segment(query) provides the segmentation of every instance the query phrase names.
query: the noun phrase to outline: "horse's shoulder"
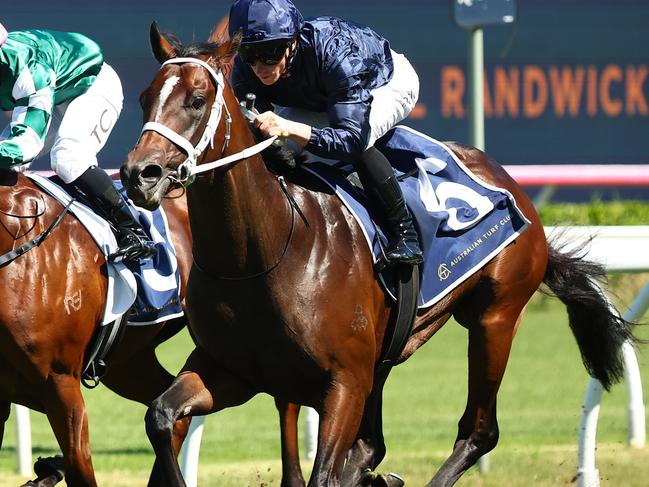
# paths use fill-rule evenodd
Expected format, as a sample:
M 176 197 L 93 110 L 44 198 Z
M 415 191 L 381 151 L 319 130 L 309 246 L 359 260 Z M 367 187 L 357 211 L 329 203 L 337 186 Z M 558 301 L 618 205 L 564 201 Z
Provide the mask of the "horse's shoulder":
M 25 207 L 33 207 L 35 199 L 42 202 L 50 197 L 45 193 L 32 181 L 27 177 L 22 174 L 12 171 L 4 170 L 0 172 L 0 200 L 6 205 L 11 205 L 12 208 L 19 209 Z

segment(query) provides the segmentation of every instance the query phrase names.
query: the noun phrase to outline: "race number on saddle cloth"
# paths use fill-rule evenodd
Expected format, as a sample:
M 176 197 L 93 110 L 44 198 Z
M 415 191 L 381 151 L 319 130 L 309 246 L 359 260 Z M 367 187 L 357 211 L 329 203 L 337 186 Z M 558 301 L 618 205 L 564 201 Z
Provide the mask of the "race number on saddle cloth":
M 127 320 L 129 325 L 149 325 L 183 315 L 179 294 L 180 282 L 176 253 L 170 238 L 167 219 L 162 208 L 152 212 L 131 205 L 132 210 L 139 215 L 139 221 L 150 235 L 158 251 L 156 256 L 151 259 L 115 263 L 107 259 L 108 289 L 102 324 L 107 324 L 128 313 Z M 89 232 L 106 258 L 117 250 L 116 239 L 108 223 L 84 204 L 75 200 L 70 207 L 70 211 L 74 214 Z M 65 207 L 69 204 L 71 197 L 63 188 L 51 180 L 30 172 L 24 174 Z M 121 183 L 115 180 L 115 187 L 122 193 Z
M 513 196 L 507 191 L 490 185 L 480 180 L 468 170 L 449 148 L 440 142 L 405 126 L 396 126 L 377 141 L 374 146 L 385 154 L 395 169 L 404 196 L 415 221 L 424 253 L 418 307 L 430 307 L 472 275 L 525 230 L 529 222 L 516 205 Z M 377 239 L 386 242 L 382 222 L 372 220 L 366 208 L 367 198 L 345 177 L 350 173 L 320 162 L 311 162 L 301 166 L 321 178 L 334 190 L 361 225 L 376 262 L 380 261 L 381 249 Z M 393 267 L 381 271 L 381 280 L 394 299 L 395 275 Z

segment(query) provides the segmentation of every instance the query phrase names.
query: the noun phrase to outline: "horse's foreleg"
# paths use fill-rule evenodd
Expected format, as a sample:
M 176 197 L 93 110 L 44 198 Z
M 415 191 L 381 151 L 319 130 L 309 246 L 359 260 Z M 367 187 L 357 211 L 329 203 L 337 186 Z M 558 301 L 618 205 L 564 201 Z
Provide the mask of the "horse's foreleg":
M 386 451 L 382 427 L 382 397 L 384 384 L 388 373 L 383 373 L 375 378 L 374 387 L 366 402 L 362 420 L 356 440 L 348 456 L 343 473 L 343 479 L 342 484 L 351 486 L 362 485 L 373 485 L 369 480 L 369 476 L 376 476 L 374 470 L 384 458 Z
M 445 487 L 454 485 L 464 472 L 477 462 L 479 458 L 494 448 L 498 441 L 499 434 L 496 411 L 496 396 L 503 377 L 514 335 L 523 313 L 520 308 L 506 308 L 501 304 L 498 311 L 488 311 L 479 319 L 471 323 L 465 323 L 469 331 L 469 379 L 467 405 L 458 425 L 458 435 L 452 453 L 437 472 L 427 487 Z
M 101 382 L 114 392 L 123 397 L 148 406 L 172 384 L 174 377 L 160 364 L 153 349 L 149 349 L 133 354 L 129 359 L 111 363 L 107 373 Z M 174 451 L 179 451 L 189 429 L 190 417 L 178 420 L 174 425 L 172 442 Z
M 43 401 L 44 409 L 62 452 L 65 460 L 65 481 L 69 487 L 95 487 L 96 483 L 91 456 L 86 408 L 80 389 L 79 380 L 71 375 L 51 375 L 47 385 L 46 400 Z
M 305 482 L 302 473 L 300 464 L 298 438 L 298 422 L 300 405 L 288 402 L 275 398 L 275 404 L 280 416 L 281 445 L 282 459 L 282 476 L 281 487 L 305 487 Z
M 151 404 L 145 416 L 146 431 L 155 452 L 156 458 L 149 482 L 149 486 L 185 487 L 185 483 L 178 464 L 177 458 L 181 443 L 174 442 L 174 435 L 179 427 L 179 420 L 187 424 L 190 416 L 203 415 L 228 407 L 242 404 L 252 396 L 253 392 L 228 372 L 223 370 L 210 359 L 208 355 L 196 348 L 191 354 L 182 370 L 167 390 Z
M 318 446 L 312 474 L 308 486 L 313 487 L 338 487 L 341 483 L 341 478 L 344 460 L 356 437 L 363 412 L 366 396 L 362 393 L 362 389 L 350 377 L 347 384 L 340 378 L 334 378 L 333 384 L 324 399 L 319 421 Z

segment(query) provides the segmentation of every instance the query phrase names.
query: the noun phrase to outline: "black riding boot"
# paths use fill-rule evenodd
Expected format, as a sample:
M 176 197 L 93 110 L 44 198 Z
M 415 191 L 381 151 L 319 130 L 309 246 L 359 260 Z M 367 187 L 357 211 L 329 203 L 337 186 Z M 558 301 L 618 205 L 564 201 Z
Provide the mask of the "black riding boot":
M 119 249 L 109 256 L 109 260 L 116 262 L 152 258 L 157 252 L 154 244 L 144 230 L 141 225 L 134 217 L 126 202 L 114 187 L 111 179 L 105 171 L 96 166 L 88 169 L 72 183 L 82 190 L 100 215 L 108 220 L 115 235 Z
M 378 149 L 371 147 L 365 151 L 361 157 L 359 165 L 359 173 L 368 194 L 383 212 L 386 221 L 389 240 L 386 250 L 387 263 L 403 263 L 415 265 L 423 263 L 423 253 L 420 247 L 418 237 L 409 211 L 406 204 L 392 167 L 387 159 Z

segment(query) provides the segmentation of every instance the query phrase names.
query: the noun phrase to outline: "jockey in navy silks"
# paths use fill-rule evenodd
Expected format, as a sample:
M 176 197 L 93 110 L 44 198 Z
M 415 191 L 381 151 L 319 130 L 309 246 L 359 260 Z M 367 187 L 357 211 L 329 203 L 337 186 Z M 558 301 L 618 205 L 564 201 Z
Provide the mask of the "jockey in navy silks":
M 8 32 L 0 23 L 0 110 L 13 112 L 11 121 L 0 135 L 0 169 L 25 170 L 33 160 L 49 151 L 52 169 L 64 183 L 80 188 L 100 214 L 111 222 L 119 249 L 110 256 L 111 260 L 131 260 L 149 258 L 156 254 L 156 247 L 115 188 L 109 175 L 99 167 L 96 155 L 104 145 L 121 112 L 123 97 L 121 81 L 113 69 L 105 62 L 101 48 L 92 40 L 78 33 L 37 30 L 28 30 Z
M 305 20 L 290 0 L 237 0 L 231 7 L 229 18 L 229 33 L 231 37 L 241 30 L 242 38 L 232 75 L 232 82 L 236 95 L 242 100 L 248 92 L 257 95 L 257 107 L 261 112 L 254 123 L 264 135 L 286 138 L 315 156 L 353 163 L 368 194 L 385 217 L 389 239 L 385 254 L 389 263 L 400 262 L 416 265 L 422 262 L 423 258 L 414 225 L 391 165 L 385 156 L 373 146 L 374 142 L 410 113 L 418 98 L 419 82 L 417 74 L 404 56 L 391 50 L 389 43 L 368 27 L 332 17 L 319 17 Z

